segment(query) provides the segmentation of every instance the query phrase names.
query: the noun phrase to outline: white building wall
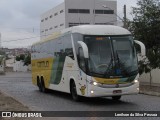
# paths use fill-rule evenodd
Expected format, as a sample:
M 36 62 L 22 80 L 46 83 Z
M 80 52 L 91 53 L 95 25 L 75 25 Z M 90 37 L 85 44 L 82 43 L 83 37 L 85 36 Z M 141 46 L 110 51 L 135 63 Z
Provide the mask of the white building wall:
M 117 1 L 113 0 L 112 1 L 110 0 L 65 0 L 66 22 L 66 27 L 70 27 L 68 25 L 69 22 L 74 23 L 74 22 L 77 23 L 77 22 L 82 23 L 88 23 L 92 24 L 97 23 L 102 23 L 113 24 L 115 25 L 117 21 Z M 88 9 L 90 10 L 90 14 L 74 13 L 68 13 L 68 9 Z M 114 10 L 114 14 L 94 14 L 94 9 L 97 10 Z M 106 8 L 102 7 L 105 6 L 106 6 Z
M 28 70 L 28 66 L 24 66 L 24 62 L 20 61 L 16 61 L 13 65 L 13 71 L 16 72 L 27 72 Z
M 62 4 L 61 4 L 54 8 L 48 11 L 41 16 L 41 21 L 40 25 L 41 31 L 41 37 L 42 39 L 46 37 L 54 32 L 61 30 L 65 28 L 65 9 L 64 5 L 65 6 L 63 2 Z M 63 10 L 63 12 L 59 12 L 61 11 Z M 58 15 L 55 15 L 56 14 Z

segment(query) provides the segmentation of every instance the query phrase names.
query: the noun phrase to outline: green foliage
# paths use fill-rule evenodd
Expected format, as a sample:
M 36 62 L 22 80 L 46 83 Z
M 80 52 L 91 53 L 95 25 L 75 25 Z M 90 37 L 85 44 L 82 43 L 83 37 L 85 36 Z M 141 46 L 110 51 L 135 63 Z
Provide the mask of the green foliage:
M 29 52 L 28 54 L 25 54 L 27 55 L 22 54 L 18 56 L 16 56 L 16 61 L 23 61 L 24 63 L 24 65 L 28 65 L 31 64 L 31 56 Z
M 160 13 L 159 0 L 138 0 L 137 4 L 138 6 L 139 7 L 134 7 L 132 13 L 134 18 L 129 27 L 129 28 L 135 37 L 135 39 L 137 39 L 141 41 L 145 44 L 147 52 L 147 57 L 149 62 L 145 63 L 141 61 L 139 64 L 140 66 L 140 73 L 146 72 L 146 73 L 151 71 L 151 70 L 156 68 L 160 68 Z
M 18 56 L 16 56 L 16 61 L 20 61 L 20 57 Z
M 5 56 L 0 55 L 0 66 L 2 64 L 4 57 Z
M 24 61 L 25 57 L 25 56 L 26 55 L 22 54 L 18 56 L 16 56 L 16 61 L 22 61 L 20 60 Z
M 0 55 L 5 55 L 5 52 L 1 50 L 0 51 Z
M 29 54 L 25 57 L 24 61 L 24 65 L 28 65 L 31 64 L 31 55 Z
M 25 57 L 25 56 L 26 55 L 22 54 L 18 57 L 20 57 L 20 60 L 24 61 Z

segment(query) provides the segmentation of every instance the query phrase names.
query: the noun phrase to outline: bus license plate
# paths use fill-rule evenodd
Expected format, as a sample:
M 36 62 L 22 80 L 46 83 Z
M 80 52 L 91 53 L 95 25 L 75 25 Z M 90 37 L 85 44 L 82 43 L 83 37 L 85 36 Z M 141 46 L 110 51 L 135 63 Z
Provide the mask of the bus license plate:
M 114 89 L 113 94 L 117 94 L 122 93 L 122 90 L 115 90 Z

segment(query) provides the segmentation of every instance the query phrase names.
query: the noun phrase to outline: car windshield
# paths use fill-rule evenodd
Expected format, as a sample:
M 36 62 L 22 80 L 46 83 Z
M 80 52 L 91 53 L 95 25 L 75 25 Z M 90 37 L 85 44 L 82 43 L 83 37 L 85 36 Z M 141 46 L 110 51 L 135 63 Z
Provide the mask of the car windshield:
M 133 44 L 133 40 L 131 36 L 109 36 L 111 37 L 105 36 L 84 36 L 84 42 L 87 44 L 89 52 L 89 56 L 88 65 L 90 73 L 92 73 L 93 76 L 97 76 L 97 75 L 105 77 L 118 76 L 118 77 L 123 76 L 121 77 L 128 76 L 132 76 L 133 74 L 137 74 L 138 67 L 136 53 Z

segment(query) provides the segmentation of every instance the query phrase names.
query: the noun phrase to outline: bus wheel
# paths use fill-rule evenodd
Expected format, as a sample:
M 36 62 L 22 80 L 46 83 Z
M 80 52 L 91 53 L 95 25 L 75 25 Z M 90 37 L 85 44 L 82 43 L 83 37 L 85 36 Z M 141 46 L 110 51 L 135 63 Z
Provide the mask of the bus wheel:
M 42 86 L 41 81 L 38 77 L 37 79 L 37 85 L 39 89 L 40 92 L 42 92 Z
M 41 78 L 40 83 L 39 90 L 42 92 L 46 93 L 47 92 L 47 88 L 46 90 L 44 80 L 45 79 Z
M 121 96 L 112 96 L 112 99 L 115 100 L 120 100 Z
M 73 100 L 78 101 L 79 101 L 80 98 L 79 97 L 77 93 L 75 82 L 73 82 L 75 81 L 71 82 L 71 93 Z

